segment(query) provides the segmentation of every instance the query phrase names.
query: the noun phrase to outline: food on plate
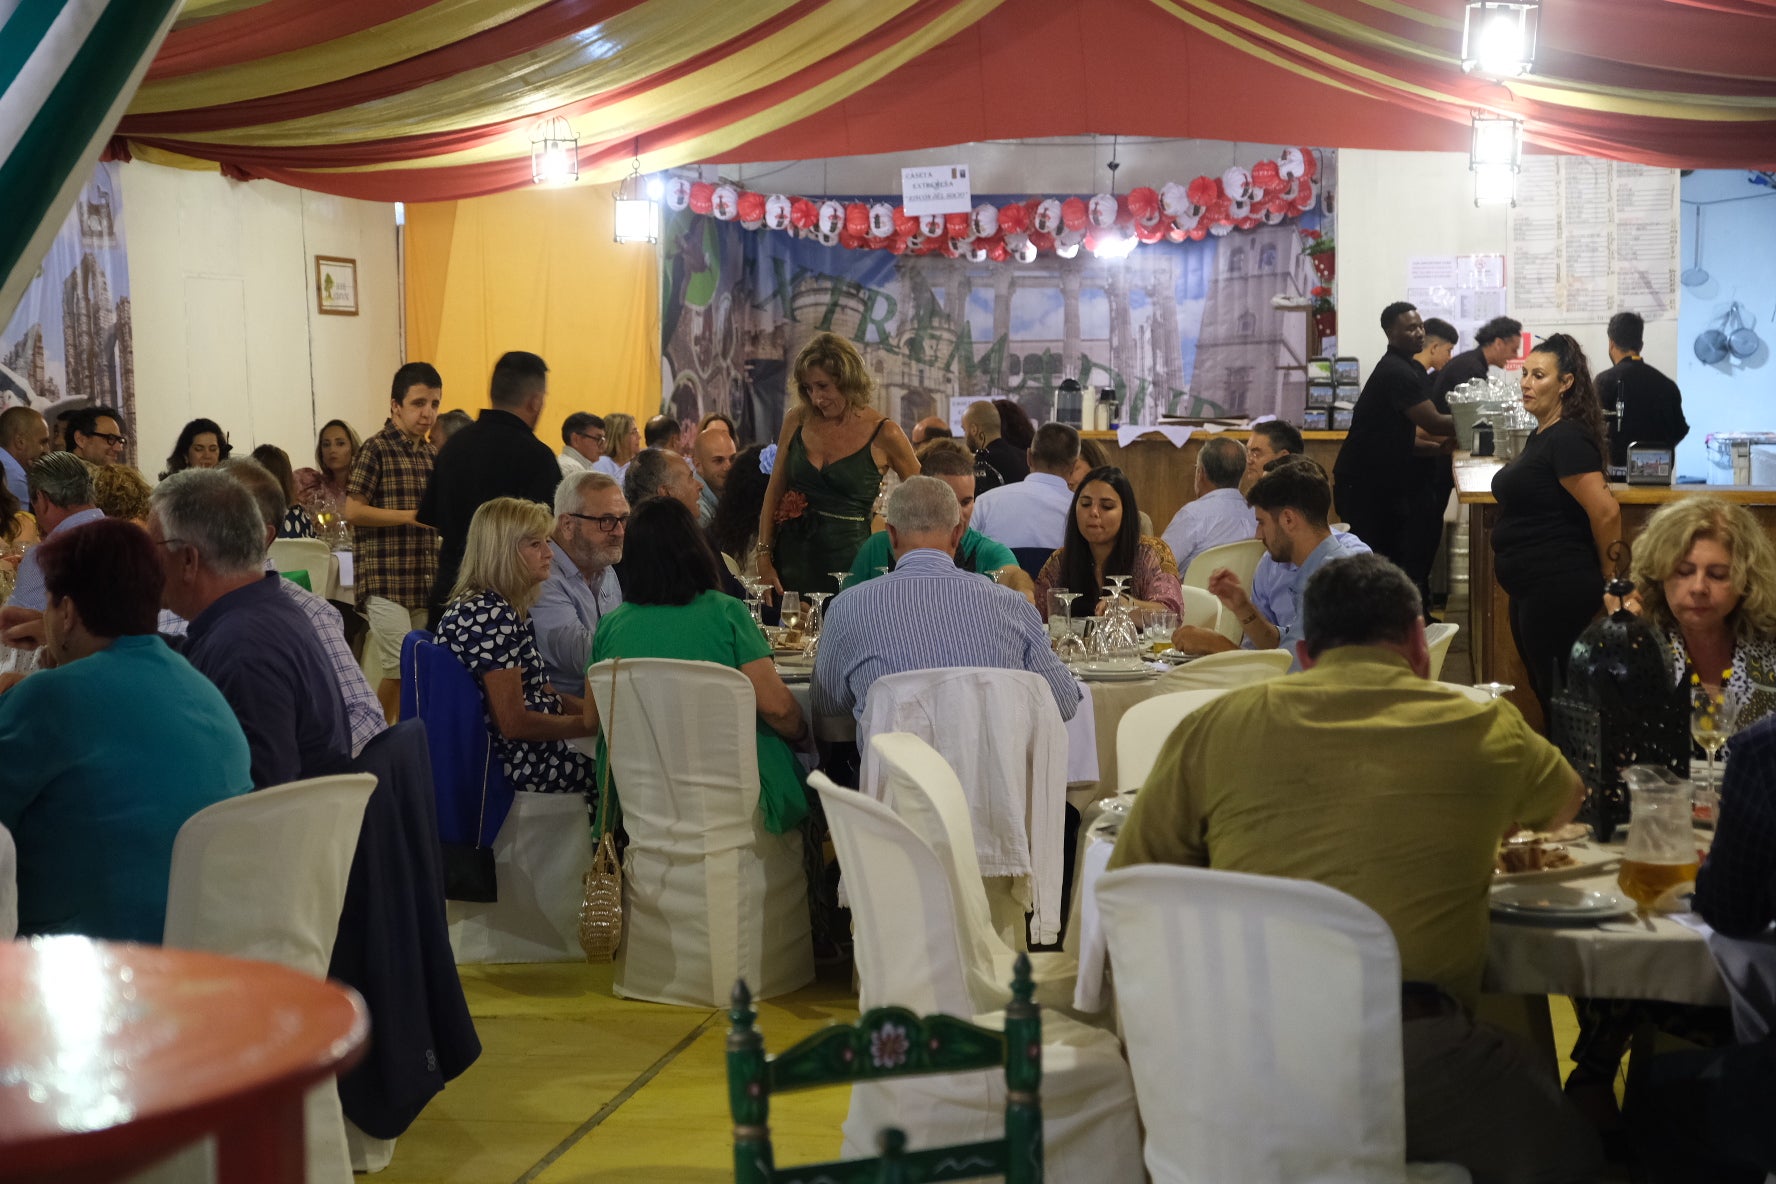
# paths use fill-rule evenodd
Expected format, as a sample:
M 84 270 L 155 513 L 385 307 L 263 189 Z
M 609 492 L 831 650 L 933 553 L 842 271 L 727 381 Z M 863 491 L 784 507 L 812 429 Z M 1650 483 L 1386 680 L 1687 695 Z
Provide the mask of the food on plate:
M 1569 825 L 1550 833 L 1522 831 L 1508 837 L 1501 845 L 1495 864 L 1495 873 L 1506 874 L 1555 870 L 1574 866 L 1579 862 L 1561 842 L 1582 839 L 1587 832 L 1583 826 L 1579 826 L 1575 835 Z

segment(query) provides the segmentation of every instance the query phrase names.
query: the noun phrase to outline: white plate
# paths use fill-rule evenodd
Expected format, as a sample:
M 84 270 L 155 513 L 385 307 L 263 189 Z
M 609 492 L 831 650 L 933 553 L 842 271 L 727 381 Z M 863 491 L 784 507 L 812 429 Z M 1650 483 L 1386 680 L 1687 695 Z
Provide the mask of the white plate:
M 1157 659 L 1171 664 L 1178 665 L 1190 662 L 1207 655 L 1184 653 L 1174 649 L 1168 649 L 1157 655 Z
M 1612 891 L 1582 888 L 1560 883 L 1528 882 L 1500 886 L 1491 891 L 1491 910 L 1508 916 L 1552 920 L 1598 920 L 1634 912 L 1638 906 L 1627 897 Z
M 1093 669 L 1088 666 L 1081 666 L 1074 669 L 1075 676 L 1085 682 L 1134 682 L 1151 680 L 1158 678 L 1158 672 L 1145 668 L 1136 670 L 1120 669 Z

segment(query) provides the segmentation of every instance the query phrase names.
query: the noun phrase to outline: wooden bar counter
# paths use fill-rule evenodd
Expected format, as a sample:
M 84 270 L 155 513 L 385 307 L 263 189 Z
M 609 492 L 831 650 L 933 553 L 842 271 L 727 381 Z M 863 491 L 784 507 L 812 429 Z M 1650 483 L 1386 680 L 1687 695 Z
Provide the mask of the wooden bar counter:
M 1116 431 L 1082 431 L 1082 438 L 1095 441 L 1107 452 L 1109 463 L 1122 469 L 1134 487 L 1138 508 L 1150 516 L 1156 534 L 1163 532 L 1180 507 L 1195 498 L 1194 476 L 1197 455 L 1204 442 L 1219 434 L 1245 443 L 1252 433 L 1244 429 L 1211 434 L 1196 431 L 1182 447 L 1176 446 L 1156 431 L 1121 446 Z M 1308 455 L 1321 464 L 1330 475 L 1346 432 L 1310 431 L 1303 433 Z
M 1491 490 L 1492 477 L 1504 463 L 1498 459 L 1457 453 L 1454 466 L 1457 492 L 1469 518 L 1470 649 L 1475 681 L 1500 681 L 1517 687 L 1508 697 L 1538 729 L 1544 723 L 1510 632 L 1507 597 L 1497 583 L 1493 567 L 1492 532 L 1499 511 Z M 1621 506 L 1622 538 L 1631 543 L 1651 514 L 1666 503 L 1703 493 L 1746 506 L 1774 540 L 1776 536 L 1776 487 L 1724 486 L 1716 485 L 1634 486 L 1616 483 L 1608 487 Z

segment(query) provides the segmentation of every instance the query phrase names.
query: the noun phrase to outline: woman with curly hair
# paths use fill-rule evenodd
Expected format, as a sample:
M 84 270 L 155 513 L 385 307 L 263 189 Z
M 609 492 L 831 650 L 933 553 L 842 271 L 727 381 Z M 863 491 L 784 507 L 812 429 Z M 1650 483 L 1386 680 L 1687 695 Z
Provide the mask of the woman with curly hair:
M 1651 516 L 1634 543 L 1632 574 L 1642 612 L 1663 632 L 1672 647 L 1675 679 L 1686 686 L 1692 675 L 1713 693 L 1725 693 L 1739 704 L 1738 725 L 1744 727 L 1776 710 L 1776 549 L 1748 509 L 1712 496 L 1696 495 L 1668 503 Z
M 820 333 L 798 354 L 793 371 L 797 402 L 784 417 L 776 460 L 758 521 L 757 560 L 759 579 L 779 591 L 834 592 L 838 584 L 830 573 L 849 570 L 859 549 L 871 532 L 872 510 L 886 470 L 903 478 L 918 474 L 919 465 L 905 432 L 871 405 L 872 383 L 861 355 L 849 341 L 830 333 Z
M 93 475 L 94 504 L 110 518 L 127 520 L 145 526 L 147 518 L 152 487 L 138 470 L 126 465 L 109 465 L 97 469 Z
M 1520 453 L 1495 474 L 1491 486 L 1499 508 L 1493 539 L 1497 579 L 1509 598 L 1509 626 L 1545 718 L 1552 692 L 1565 676 L 1570 648 L 1601 607 L 1605 573 L 1612 570 L 1608 551 L 1621 537 L 1620 510 L 1603 477 L 1605 439 L 1601 410 L 1584 353 L 1572 336 L 1556 333 L 1538 344 L 1526 359 L 1521 380 L 1521 402 L 1539 424 Z
M 232 448 L 224 431 L 215 421 L 205 418 L 198 418 L 187 423 L 180 433 L 173 449 L 167 460 L 167 468 L 158 476 L 162 481 L 172 474 L 191 468 L 214 468 L 231 454 Z

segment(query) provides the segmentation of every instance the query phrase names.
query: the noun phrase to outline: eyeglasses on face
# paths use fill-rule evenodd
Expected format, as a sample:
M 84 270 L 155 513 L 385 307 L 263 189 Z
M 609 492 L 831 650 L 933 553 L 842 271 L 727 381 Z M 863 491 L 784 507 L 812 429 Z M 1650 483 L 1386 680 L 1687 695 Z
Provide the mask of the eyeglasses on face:
M 620 515 L 589 515 L 577 513 L 570 513 L 566 516 L 594 523 L 603 533 L 613 533 L 619 529 L 625 528 L 630 516 L 626 514 Z
M 585 438 L 601 446 L 605 444 L 606 440 L 606 435 L 602 432 L 595 432 L 587 431 L 574 433 L 577 438 Z
M 91 438 L 99 439 L 114 447 L 123 445 L 128 439 L 127 435 L 112 433 L 92 432 L 94 433 L 85 433 Z

